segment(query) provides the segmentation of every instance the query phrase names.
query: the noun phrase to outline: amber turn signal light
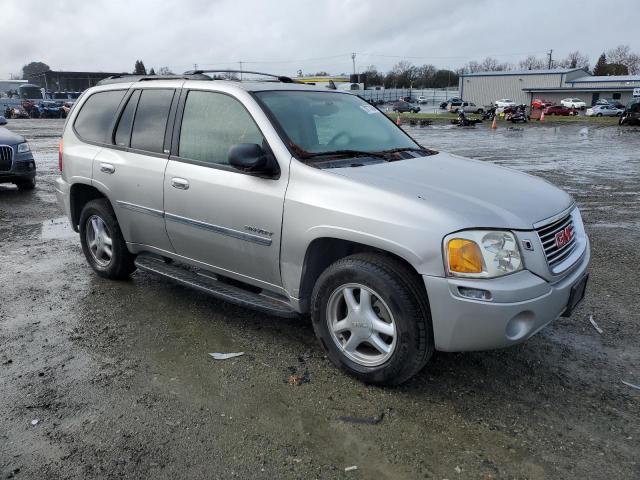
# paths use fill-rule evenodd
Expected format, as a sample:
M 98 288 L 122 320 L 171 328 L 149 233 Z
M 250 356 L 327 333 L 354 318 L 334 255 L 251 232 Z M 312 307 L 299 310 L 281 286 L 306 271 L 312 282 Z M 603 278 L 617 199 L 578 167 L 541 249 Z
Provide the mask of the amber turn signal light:
M 453 238 L 448 243 L 448 253 L 449 271 L 453 273 L 481 273 L 483 270 L 483 264 L 482 255 L 479 246 L 474 242 L 470 240 L 458 238 Z

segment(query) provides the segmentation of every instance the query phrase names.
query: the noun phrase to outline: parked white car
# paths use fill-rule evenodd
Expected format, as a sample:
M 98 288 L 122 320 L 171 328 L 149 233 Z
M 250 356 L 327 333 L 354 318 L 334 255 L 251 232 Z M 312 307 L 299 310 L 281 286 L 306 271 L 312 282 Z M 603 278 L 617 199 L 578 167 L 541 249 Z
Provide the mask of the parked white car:
M 599 117 L 604 116 L 620 116 L 624 112 L 624 108 L 619 108 L 608 104 L 604 105 L 596 105 L 586 110 L 586 116 L 595 116 Z
M 506 98 L 504 99 L 500 99 L 495 101 L 495 106 L 499 108 L 513 107 L 516 106 L 516 102 L 510 99 Z
M 455 106 L 451 104 L 449 107 L 449 111 L 453 113 L 458 113 L 462 109 L 466 113 L 483 113 L 485 109 L 481 106 L 477 106 L 474 102 L 463 102 L 462 105 Z
M 426 104 L 428 101 L 426 97 L 421 95 L 422 96 L 418 96 L 417 101 L 420 104 Z
M 568 108 L 581 109 L 585 109 L 586 107 L 586 103 L 580 99 L 578 98 L 564 98 L 566 99 L 562 99 L 560 103 L 564 106 Z

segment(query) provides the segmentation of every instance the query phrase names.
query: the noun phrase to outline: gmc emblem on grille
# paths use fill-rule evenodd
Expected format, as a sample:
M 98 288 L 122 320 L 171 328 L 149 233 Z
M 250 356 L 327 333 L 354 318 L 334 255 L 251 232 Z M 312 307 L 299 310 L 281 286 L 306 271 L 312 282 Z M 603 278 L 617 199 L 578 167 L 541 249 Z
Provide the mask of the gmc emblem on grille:
M 574 233 L 572 226 L 568 226 L 563 229 L 559 231 L 555 234 L 555 244 L 558 249 L 563 247 L 569 243 L 573 237 Z

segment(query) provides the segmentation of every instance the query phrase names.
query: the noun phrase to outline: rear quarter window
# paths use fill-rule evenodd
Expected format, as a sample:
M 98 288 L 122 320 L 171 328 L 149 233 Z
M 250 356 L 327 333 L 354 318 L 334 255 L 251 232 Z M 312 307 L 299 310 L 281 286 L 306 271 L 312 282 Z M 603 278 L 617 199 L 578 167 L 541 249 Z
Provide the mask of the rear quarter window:
M 74 128 L 81 139 L 94 142 L 105 143 L 110 135 L 110 130 L 114 120 L 115 115 L 121 102 L 127 90 L 111 90 L 94 93 L 84 102 L 74 122 Z

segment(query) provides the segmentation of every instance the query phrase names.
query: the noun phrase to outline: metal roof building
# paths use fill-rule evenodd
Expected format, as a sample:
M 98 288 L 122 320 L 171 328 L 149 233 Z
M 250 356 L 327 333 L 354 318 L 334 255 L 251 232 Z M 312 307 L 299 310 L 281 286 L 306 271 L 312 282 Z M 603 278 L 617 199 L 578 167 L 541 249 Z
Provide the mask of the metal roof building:
M 634 93 L 640 96 L 640 76 L 636 75 L 616 76 L 594 76 L 581 69 L 557 69 L 553 70 L 535 70 L 480 72 L 460 75 L 460 95 L 467 101 L 473 102 L 479 105 L 489 105 L 499 99 L 508 98 L 518 103 L 529 104 L 535 98 L 541 97 L 547 100 L 557 103 L 564 98 L 571 97 L 580 98 L 589 105 L 594 103 L 600 98 L 611 98 L 619 100 L 625 104 L 631 100 Z

